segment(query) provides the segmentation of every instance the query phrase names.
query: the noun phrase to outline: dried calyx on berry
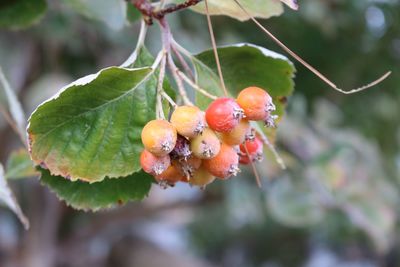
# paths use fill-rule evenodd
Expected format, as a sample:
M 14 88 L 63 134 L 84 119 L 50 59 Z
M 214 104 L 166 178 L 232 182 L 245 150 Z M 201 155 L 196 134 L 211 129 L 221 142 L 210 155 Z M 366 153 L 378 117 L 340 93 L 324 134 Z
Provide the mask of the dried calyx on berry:
M 177 139 L 174 149 L 170 152 L 171 159 L 186 159 L 190 157 L 192 153 L 190 149 L 190 144 L 189 140 L 184 137 L 178 134 Z

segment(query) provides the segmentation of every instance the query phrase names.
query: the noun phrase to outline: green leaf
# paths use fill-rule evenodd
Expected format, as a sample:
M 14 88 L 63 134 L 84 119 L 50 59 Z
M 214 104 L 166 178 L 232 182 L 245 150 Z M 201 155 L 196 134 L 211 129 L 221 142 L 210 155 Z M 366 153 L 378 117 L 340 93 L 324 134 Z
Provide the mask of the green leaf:
M 281 2 L 276 0 L 239 0 L 241 4 L 246 10 L 249 14 L 255 17 L 262 18 L 268 18 L 274 16 L 280 16 L 283 12 L 283 6 Z M 209 10 L 210 15 L 226 15 L 241 21 L 248 20 L 249 16 L 232 0 L 208 0 Z M 203 14 L 207 13 L 206 12 L 204 1 L 191 8 L 195 11 Z
M 0 163 L 0 204 L 4 205 L 13 211 L 27 230 L 29 227 L 29 222 L 28 220 L 23 213 L 12 191 L 9 187 L 5 178 L 3 166 Z
M 31 0 L 9 0 L 7 1 L 2 1 L 0 4 L 0 28 L 21 29 L 30 26 L 40 20 L 43 16 L 47 8 L 46 0 L 37 0 L 33 1 Z
M 38 175 L 38 173 L 35 169 L 32 161 L 27 150 L 23 148 L 21 148 L 21 149 L 13 151 L 10 155 L 7 162 L 7 165 L 5 177 L 7 179 L 19 179 L 24 178 L 33 177 Z
M 294 77 L 295 69 L 292 63 L 285 57 L 279 54 L 261 47 L 250 44 L 237 44 L 218 48 L 222 70 L 227 88 L 231 96 L 235 97 L 243 89 L 249 86 L 257 86 L 267 90 L 272 97 L 277 109 L 274 113 L 280 117 L 284 114 L 287 97 L 293 93 L 294 87 Z M 223 92 L 218 78 L 214 55 L 212 50 L 208 50 L 196 55 L 194 62 L 198 85 L 214 95 L 221 96 Z M 198 92 L 196 95 L 196 102 L 201 108 L 205 109 L 209 104 L 212 101 Z M 265 130 L 269 136 L 273 137 L 275 133 L 274 129 Z
M 76 209 L 97 211 L 97 210 L 111 207 L 115 205 L 120 205 L 129 201 L 140 200 L 147 196 L 153 180 L 151 176 L 141 171 L 122 178 L 107 178 L 100 182 L 90 183 L 79 181 L 73 182 L 60 176 L 52 176 L 48 170 L 40 169 L 41 174 L 41 182 L 52 190 L 58 197 L 66 202 L 70 206 Z
M 128 11 L 127 10 L 127 2 L 123 0 L 64 0 L 64 2 L 74 9 L 77 12 L 90 19 L 101 21 L 114 30 L 119 30 L 123 28 L 127 20 Z
M 131 69 L 112 67 L 82 78 L 63 88 L 59 94 L 40 105 L 32 114 L 29 120 L 28 132 L 32 159 L 37 164 L 49 169 L 52 175 L 58 175 L 69 178 L 74 181 L 78 179 L 91 182 L 100 181 L 107 177 L 124 177 L 140 170 L 139 155 L 143 148 L 140 137 L 142 129 L 147 122 L 155 118 L 156 88 L 157 79 L 152 73 L 152 68 Z

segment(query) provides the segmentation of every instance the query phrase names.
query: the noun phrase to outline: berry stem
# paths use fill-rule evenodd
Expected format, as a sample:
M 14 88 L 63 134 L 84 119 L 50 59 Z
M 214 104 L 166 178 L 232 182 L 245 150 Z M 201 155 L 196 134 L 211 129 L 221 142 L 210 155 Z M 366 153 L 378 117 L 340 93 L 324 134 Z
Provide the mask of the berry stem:
M 162 50 L 163 54 L 160 64 L 160 69 L 157 86 L 157 97 L 156 110 L 156 114 L 158 119 L 165 119 L 165 115 L 163 109 L 162 101 L 163 85 L 164 80 L 165 76 L 166 62 L 166 51 L 164 50 Z
M 252 21 L 266 34 L 285 51 L 298 61 L 318 77 L 332 88 L 337 91 L 343 94 L 350 94 L 357 93 L 361 91 L 365 90 L 378 84 L 387 78 L 391 73 L 390 71 L 381 76 L 381 77 L 370 83 L 361 87 L 349 90 L 345 90 L 341 89 L 320 72 L 312 66 L 291 50 L 262 25 L 259 21 L 254 18 L 243 6 L 238 0 L 233 0 Z
M 167 55 L 168 59 L 168 64 L 173 76 L 178 88 L 178 90 L 180 94 L 185 105 L 193 105 L 193 104 L 188 97 L 182 80 L 180 76 L 178 74 L 179 70 L 176 66 L 170 54 Z
M 164 90 L 161 94 L 163 98 L 167 100 L 174 109 L 178 107 L 178 106 L 170 96 L 169 96 Z
M 171 48 L 172 50 L 178 59 L 180 63 L 184 69 L 186 73 L 190 76 L 193 81 L 194 79 L 194 74 L 192 70 L 182 55 L 173 43 L 171 46 Z
M 273 154 L 277 163 L 280 165 L 281 169 L 285 170 L 287 168 L 283 160 L 275 148 L 269 140 L 269 139 L 264 132 L 263 132 L 258 123 L 254 122 L 251 122 L 252 127 L 256 129 L 257 133 L 260 135 L 261 139 L 263 142 Z
M 206 13 L 208 26 L 209 31 L 212 45 L 214 53 L 216 63 L 219 76 L 222 88 L 225 96 L 228 96 L 228 94 L 224 80 L 221 66 L 217 48 L 216 42 L 213 29 L 211 18 L 209 11 L 208 4 L 208 0 L 204 0 L 205 2 Z
M 178 75 L 189 85 L 194 89 L 196 90 L 207 97 L 213 100 L 215 100 L 219 97 L 213 95 L 209 93 L 205 90 L 200 87 L 188 77 L 182 72 L 178 70 L 177 71 Z
M 247 147 L 245 144 L 244 146 L 247 157 L 250 159 L 251 168 L 252 166 L 253 173 L 255 177 L 256 181 L 258 187 L 261 188 L 262 186 L 260 177 L 256 167 L 251 157 Z

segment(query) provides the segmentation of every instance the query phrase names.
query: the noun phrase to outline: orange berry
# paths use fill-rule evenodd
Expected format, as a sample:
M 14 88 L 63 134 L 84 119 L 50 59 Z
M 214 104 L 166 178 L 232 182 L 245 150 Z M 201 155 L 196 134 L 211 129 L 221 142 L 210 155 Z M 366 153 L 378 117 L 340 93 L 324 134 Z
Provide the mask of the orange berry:
M 143 150 L 140 157 L 140 163 L 142 168 L 145 172 L 150 174 L 153 175 L 158 175 L 162 173 L 169 167 L 171 163 L 169 155 L 158 157 L 146 150 Z
M 146 124 L 142 131 L 141 136 L 142 142 L 146 150 L 158 156 L 166 155 L 170 153 L 174 148 L 176 143 L 177 137 L 177 133 L 175 129 L 172 124 L 167 121 L 163 120 L 152 120 Z
M 182 172 L 174 165 L 170 165 L 165 171 L 160 174 L 155 176 L 155 179 L 159 182 L 166 182 L 169 184 L 173 185 L 177 182 L 181 181 L 184 177 L 182 174 Z
M 230 132 L 221 134 L 221 138 L 224 143 L 231 146 L 235 145 L 239 145 L 243 143 L 245 141 L 246 137 L 250 132 L 250 124 L 248 120 L 242 119 L 236 127 Z
M 258 121 L 259 120 L 266 120 L 270 116 L 270 112 L 275 110 L 274 104 L 273 104 L 271 96 L 264 90 L 258 87 L 251 86 L 253 87 L 248 87 L 242 90 L 237 97 L 237 102 L 244 112 L 246 119 Z
M 206 128 L 201 135 L 197 136 L 191 140 L 191 142 L 190 147 L 194 156 L 201 159 L 207 159 L 212 158 L 217 155 L 219 151 L 221 146 L 220 141 L 217 136 L 211 129 L 207 128 Z
M 239 170 L 238 165 L 239 161 L 239 157 L 236 150 L 231 146 L 222 143 L 219 153 L 215 157 L 211 159 L 204 160 L 203 163 L 204 168 L 213 175 L 217 177 L 222 179 L 226 179 L 233 175 L 236 175 Z
M 203 187 L 211 183 L 215 180 L 215 177 L 207 171 L 204 167 L 200 167 L 199 169 L 195 171 L 193 176 L 190 178 L 189 183 L 192 185 Z
M 202 133 L 204 129 L 206 124 L 204 112 L 197 107 L 193 106 L 178 106 L 174 111 L 171 116 L 171 123 L 176 129 L 179 134 L 184 136 L 188 138 L 193 138 L 198 135 Z

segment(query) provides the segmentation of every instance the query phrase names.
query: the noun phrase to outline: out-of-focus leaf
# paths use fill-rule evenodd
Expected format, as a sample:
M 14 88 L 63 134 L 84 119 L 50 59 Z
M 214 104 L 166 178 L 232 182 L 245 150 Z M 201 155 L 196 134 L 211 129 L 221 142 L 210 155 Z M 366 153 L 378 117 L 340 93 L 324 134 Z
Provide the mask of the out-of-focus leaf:
M 46 0 L 34 0 L 36 1 L 28 0 L 7 0 L 0 3 L 0 28 L 4 28 L 17 29 L 25 28 L 31 25 L 40 20 L 43 16 L 47 8 Z
M 274 16 L 280 16 L 283 12 L 283 6 L 281 2 L 277 0 L 239 0 L 242 6 L 246 9 L 248 13 L 255 17 L 264 18 L 268 18 Z M 210 15 L 226 15 L 241 21 L 248 20 L 249 18 L 245 12 L 232 0 L 208 0 L 209 10 Z M 204 1 L 191 8 L 195 11 L 200 13 L 205 14 L 206 12 Z M 172 0 L 176 3 L 181 3 L 181 0 Z
M 106 177 L 124 177 L 140 170 L 139 155 L 143 148 L 140 138 L 141 130 L 148 121 L 155 118 L 156 86 L 157 80 L 150 68 L 132 69 L 110 67 L 92 75 L 87 76 L 65 87 L 58 95 L 39 106 L 32 114 L 29 120 L 28 131 L 32 158 L 36 164 L 46 167 L 54 175 L 59 175 L 75 180 L 79 179 L 92 182 L 100 181 Z
M 34 167 L 31 159 L 27 150 L 23 148 L 21 148 L 21 149 L 13 151 L 9 156 L 7 163 L 5 178 L 8 179 L 18 179 L 32 177 L 36 176 L 39 174 Z
M 320 198 L 312 189 L 308 184 L 299 180 L 295 182 L 287 177 L 282 177 L 272 182 L 268 192 L 267 201 L 271 214 L 279 221 L 285 224 L 293 226 L 307 226 L 315 224 L 321 221 L 324 215 L 324 209 L 320 204 Z
M 128 13 L 127 10 L 127 2 L 123 0 L 65 0 L 64 2 L 70 6 L 77 12 L 91 19 L 103 22 L 113 30 L 119 30 L 123 28 L 126 22 Z
M 22 224 L 24 225 L 25 229 L 29 229 L 29 222 L 28 220 L 23 213 L 18 203 L 17 202 L 13 193 L 9 187 L 5 178 L 3 166 L 0 163 L 0 204 L 3 204 L 13 211 L 18 217 Z
M 0 108 L 2 108 L 4 113 L 5 112 L 10 114 L 14 122 L 19 135 L 23 138 L 25 136 L 26 122 L 24 112 L 22 108 L 21 104 L 18 99 L 8 82 L 0 66 Z
M 58 197 L 66 202 L 70 206 L 76 209 L 85 210 L 90 210 L 95 211 L 101 209 L 108 208 L 117 205 L 121 205 L 129 201 L 140 200 L 147 196 L 153 180 L 151 176 L 141 171 L 125 177 L 115 178 L 105 178 L 103 181 L 94 183 L 89 183 L 81 181 L 76 181 L 74 182 L 60 176 L 52 176 L 48 170 L 40 169 L 42 174 L 40 179 L 42 183 L 50 188 Z

